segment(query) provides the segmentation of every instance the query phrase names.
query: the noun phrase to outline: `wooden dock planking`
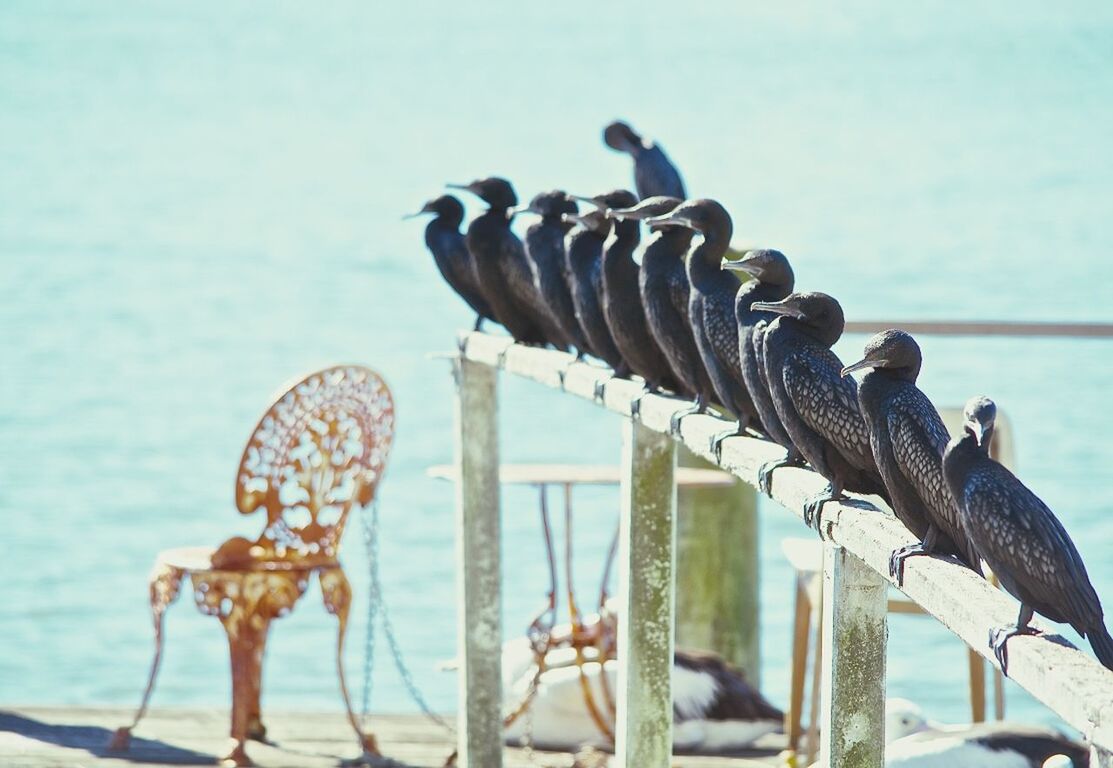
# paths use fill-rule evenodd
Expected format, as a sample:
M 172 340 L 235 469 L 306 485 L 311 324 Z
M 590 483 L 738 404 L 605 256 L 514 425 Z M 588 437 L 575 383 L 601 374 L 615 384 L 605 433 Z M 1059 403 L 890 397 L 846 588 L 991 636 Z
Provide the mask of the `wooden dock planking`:
M 134 736 L 129 754 L 111 755 L 104 750 L 114 730 L 130 718 L 131 710 L 120 708 L 63 708 L 23 707 L 0 709 L 0 765 L 13 768 L 139 768 L 168 765 L 211 765 L 229 749 L 227 710 L 197 710 L 152 709 Z M 359 754 L 347 720 L 340 713 L 263 713 L 272 744 L 249 742 L 247 750 L 260 768 L 333 768 Z M 376 734 L 384 754 L 413 768 L 440 768 L 454 747 L 454 737 L 419 715 L 373 715 L 367 725 Z M 769 748 L 744 757 L 678 756 L 671 761 L 674 768 L 752 768 L 777 764 L 775 756 L 784 743 L 777 736 L 762 743 Z M 524 749 L 506 748 L 503 757 L 506 768 L 572 768 L 574 757 L 567 753 L 536 751 L 531 758 Z

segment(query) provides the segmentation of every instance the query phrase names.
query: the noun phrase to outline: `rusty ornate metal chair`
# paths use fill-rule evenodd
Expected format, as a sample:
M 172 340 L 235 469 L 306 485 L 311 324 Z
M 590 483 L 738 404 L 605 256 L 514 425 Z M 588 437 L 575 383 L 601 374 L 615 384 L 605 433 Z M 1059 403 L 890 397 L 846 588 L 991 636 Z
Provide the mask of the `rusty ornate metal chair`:
M 319 579 L 326 610 L 338 618 L 337 670 L 347 714 L 365 754 L 379 755 L 374 736 L 364 733 L 353 711 L 344 676 L 343 649 L 352 589 L 337 558 L 347 517 L 354 505 L 366 506 L 373 501 L 386 464 L 393 437 L 394 411 L 390 390 L 375 372 L 359 366 L 340 366 L 310 374 L 283 393 L 265 413 L 249 439 L 237 472 L 235 502 L 242 515 L 264 509 L 267 523 L 256 541 L 235 536 L 217 548 L 189 547 L 160 552 L 149 582 L 156 646 L 147 686 L 132 725 L 117 730 L 111 747 L 127 750 L 131 731 L 145 715 L 162 657 L 164 613 L 179 593 L 183 577 L 189 576 L 198 610 L 219 619 L 228 635 L 233 680 L 231 730 L 235 745 L 225 760 L 240 766 L 252 764 L 244 749 L 246 740 L 266 737 L 260 710 L 261 670 L 269 622 L 292 611 L 314 574 Z

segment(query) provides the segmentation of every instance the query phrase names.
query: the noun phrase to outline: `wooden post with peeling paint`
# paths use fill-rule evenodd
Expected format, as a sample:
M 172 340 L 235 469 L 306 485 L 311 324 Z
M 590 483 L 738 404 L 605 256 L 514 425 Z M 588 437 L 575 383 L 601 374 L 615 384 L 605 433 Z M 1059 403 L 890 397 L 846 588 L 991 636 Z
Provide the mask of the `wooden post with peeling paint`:
M 457 385 L 456 412 L 456 534 L 458 613 L 458 763 L 461 768 L 500 768 L 502 764 L 500 543 L 500 500 L 497 419 L 497 368 L 461 359 L 454 362 Z
M 621 600 L 618 628 L 618 675 L 615 764 L 641 768 L 667 768 L 671 764 L 673 711 L 671 678 L 674 643 L 676 526 L 675 442 L 669 437 L 649 429 L 634 420 L 624 420 L 622 453 L 619 593 Z
M 741 669 L 750 683 L 760 689 L 760 653 L 759 528 L 756 488 L 738 481 L 731 487 L 678 488 L 677 585 L 677 619 L 676 642 L 682 647 L 713 651 Z M 716 466 L 681 446 L 678 455 L 678 465 L 711 468 Z
M 824 593 L 820 761 L 822 765 L 844 768 L 883 768 L 887 624 L 887 582 L 866 564 L 841 546 L 829 544 L 824 547 L 823 589 Z

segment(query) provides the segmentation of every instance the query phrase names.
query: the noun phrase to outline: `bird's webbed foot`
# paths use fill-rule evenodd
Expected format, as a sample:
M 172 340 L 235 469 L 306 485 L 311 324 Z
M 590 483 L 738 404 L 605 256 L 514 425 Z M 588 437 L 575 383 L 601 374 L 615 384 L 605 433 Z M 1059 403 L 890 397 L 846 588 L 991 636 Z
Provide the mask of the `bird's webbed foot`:
M 687 416 L 706 412 L 707 407 L 705 399 L 699 395 L 694 402 L 688 407 L 674 412 L 670 418 L 670 435 L 676 437 L 680 435 L 681 425 L 681 421 Z
M 712 437 L 709 446 L 717 461 L 721 462 L 722 443 L 729 438 L 743 435 L 745 432 L 745 424 L 739 422 L 735 429 L 722 432 Z
M 468 333 L 458 333 L 457 338 L 457 349 L 461 357 L 466 356 L 467 349 L 467 345 L 469 337 Z
M 476 332 L 481 332 L 484 318 L 482 314 L 477 314 L 473 329 Z
M 836 489 L 833 485 L 829 484 L 827 489 L 823 492 L 809 499 L 805 504 L 803 510 L 803 518 L 805 523 L 819 533 L 821 522 L 821 514 L 823 505 L 829 501 L 842 500 L 846 498 L 842 492 Z
M 1003 675 L 1007 677 L 1008 657 L 1007 641 L 1012 637 L 1019 635 L 1031 635 L 1038 634 L 1037 630 L 1029 626 L 1009 625 L 1009 626 L 991 629 L 989 633 L 989 643 L 999 664 Z
M 921 543 L 907 545 L 896 550 L 891 554 L 889 562 L 889 571 L 890 577 L 895 579 L 897 587 L 901 587 L 903 583 L 905 562 L 907 558 L 920 555 L 925 555 L 930 554 L 929 550 Z
M 640 408 L 642 399 L 647 395 L 655 393 L 659 390 L 654 386 L 647 384 L 645 389 L 631 400 L 630 405 L 630 417 L 635 420 L 640 419 Z
M 776 469 L 787 466 L 800 466 L 802 462 L 800 458 L 789 453 L 782 459 L 765 463 L 759 470 L 758 479 L 758 490 L 768 496 L 772 498 L 772 474 Z
M 593 391 L 593 400 L 599 404 L 605 404 L 605 397 L 606 385 L 611 381 L 618 377 L 617 374 L 612 373 L 612 375 L 605 379 L 597 380 L 595 383 Z

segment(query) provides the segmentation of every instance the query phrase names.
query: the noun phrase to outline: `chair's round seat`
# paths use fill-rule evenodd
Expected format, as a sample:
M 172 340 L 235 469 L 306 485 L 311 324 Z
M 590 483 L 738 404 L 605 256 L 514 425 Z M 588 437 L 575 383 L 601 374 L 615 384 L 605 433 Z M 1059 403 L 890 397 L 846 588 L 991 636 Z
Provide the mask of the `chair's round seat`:
M 224 562 L 214 565 L 214 558 L 220 550 L 210 546 L 187 546 L 163 550 L 157 554 L 157 564 L 178 570 L 193 573 L 224 571 L 235 572 L 280 571 L 306 571 L 321 568 L 338 567 L 338 562 L 333 558 L 324 558 L 300 557 L 296 559 L 257 558 L 239 559 L 234 562 Z

